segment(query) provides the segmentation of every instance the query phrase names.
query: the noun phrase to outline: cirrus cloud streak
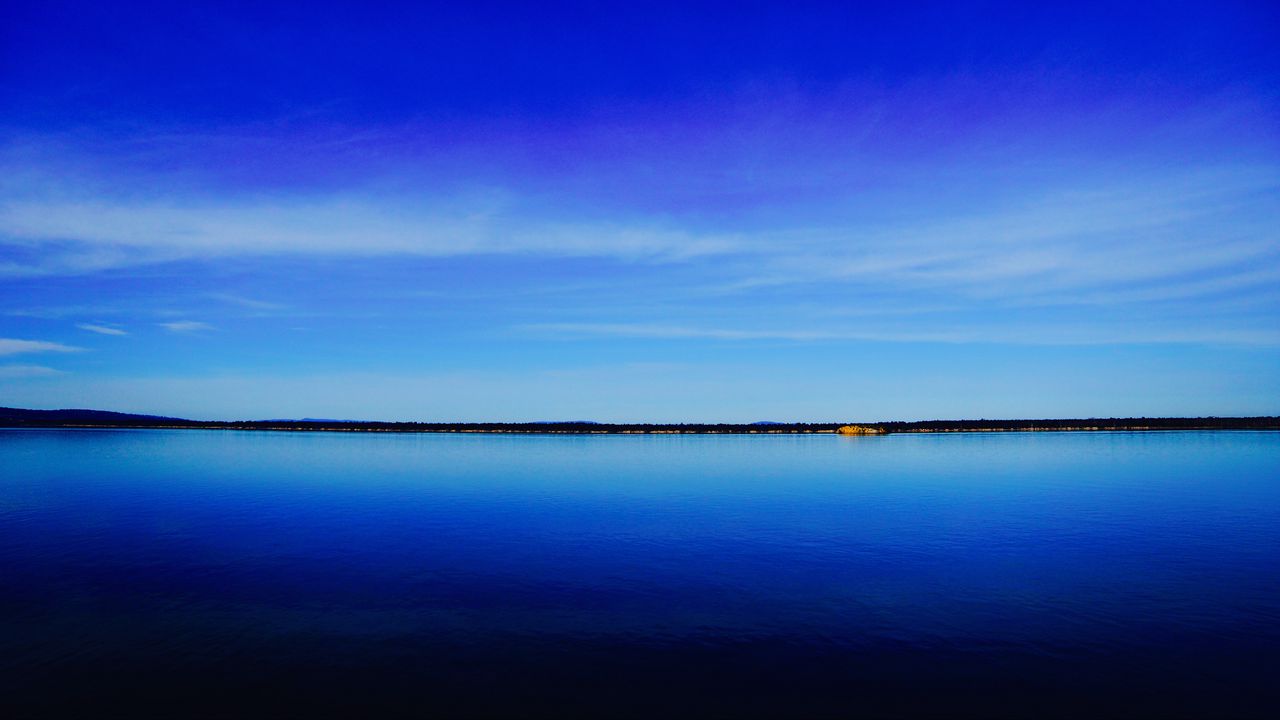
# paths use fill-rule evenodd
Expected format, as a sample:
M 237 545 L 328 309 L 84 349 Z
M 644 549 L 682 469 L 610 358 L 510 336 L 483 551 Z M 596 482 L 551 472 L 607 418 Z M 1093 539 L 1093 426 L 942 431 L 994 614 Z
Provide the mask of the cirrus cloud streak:
M 82 348 L 55 342 L 7 338 L 0 338 L 0 356 L 39 353 L 64 353 L 81 352 Z

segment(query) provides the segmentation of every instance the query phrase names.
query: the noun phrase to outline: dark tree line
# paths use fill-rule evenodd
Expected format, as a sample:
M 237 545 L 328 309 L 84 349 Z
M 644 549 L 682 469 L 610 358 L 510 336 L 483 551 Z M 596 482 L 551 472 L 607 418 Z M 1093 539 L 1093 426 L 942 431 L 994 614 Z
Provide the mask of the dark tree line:
M 206 421 L 90 410 L 33 410 L 0 408 L 0 427 L 177 428 L 392 432 L 617 434 L 638 433 L 709 434 L 789 434 L 832 433 L 847 423 L 769 423 L 737 424 L 681 423 L 599 423 L 587 422 L 469 423 L 372 422 L 291 420 L 237 421 Z M 974 431 L 1137 430 L 1233 429 L 1280 430 L 1280 416 L 1237 418 L 1149 418 L 978 420 L 938 420 L 903 422 L 854 423 L 888 433 L 951 432 Z

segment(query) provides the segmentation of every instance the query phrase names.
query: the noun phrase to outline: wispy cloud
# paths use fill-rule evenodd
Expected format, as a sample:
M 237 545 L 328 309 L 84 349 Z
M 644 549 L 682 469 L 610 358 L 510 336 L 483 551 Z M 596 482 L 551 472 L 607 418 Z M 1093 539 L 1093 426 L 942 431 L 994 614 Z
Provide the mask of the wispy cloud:
M 890 287 L 901 294 L 931 288 L 958 294 L 1034 299 L 1038 294 L 1125 289 L 1137 282 L 1161 281 L 1171 288 L 1188 281 L 1201 282 L 1206 271 L 1226 275 L 1280 260 L 1280 247 L 1269 223 L 1280 210 L 1275 200 L 1280 168 L 1261 162 L 1203 166 L 1176 172 L 1136 170 L 1117 176 L 1072 175 L 960 204 L 929 196 L 953 192 L 935 180 L 913 180 L 914 188 L 896 195 L 849 190 L 832 201 L 861 212 L 837 214 L 796 208 L 784 220 L 744 227 L 698 222 L 667 213 L 624 211 L 604 219 L 572 204 L 500 192 L 500 199 L 346 190 L 273 197 L 164 197 L 55 189 L 15 192 L 0 208 L 0 244 L 26 250 L 0 259 L 0 276 L 78 275 L 142 264 L 257 256 L 360 257 L 395 256 L 449 257 L 503 255 L 682 263 L 703 270 L 698 285 L 738 293 L 814 284 Z M 213 300 L 263 312 L 282 309 L 278 303 L 233 293 L 213 293 Z M 919 212 L 887 218 L 875 205 L 896 204 Z
M 0 365 L 0 379 L 32 378 L 39 377 L 48 377 L 66 374 L 62 371 L 43 366 L 33 365 Z
M 176 333 L 188 333 L 212 330 L 214 328 L 207 323 L 196 321 L 174 321 L 170 322 L 158 323 L 159 326 Z
M 120 313 L 120 308 L 98 305 L 64 305 L 60 306 L 28 307 L 16 308 L 4 311 L 2 314 L 13 317 L 25 317 L 45 319 L 53 319 L 78 316 L 100 316 Z
M 665 325 L 638 323 L 543 323 L 523 325 L 520 329 L 538 333 L 573 336 L 604 336 L 659 339 L 761 340 L 812 341 L 838 339 L 850 339 L 849 335 L 827 331 L 793 330 L 748 330 Z
M 59 353 L 80 352 L 82 348 L 67 345 L 55 342 L 19 339 L 0 338 L 0 356 L 35 353 L 45 353 L 52 352 Z
M 1170 285 L 1203 281 L 1206 271 L 1229 275 L 1255 271 L 1260 265 L 1280 262 L 1280 243 L 1268 223 L 1280 207 L 1271 197 L 1280 189 L 1280 169 L 1267 167 L 1220 167 L 1164 178 L 1143 178 L 1091 189 L 1070 186 L 1022 192 L 1019 202 L 1002 207 L 966 208 L 928 218 L 798 230 L 776 238 L 786 249 L 746 264 L 741 276 L 721 289 L 744 292 L 789 285 L 828 284 L 892 287 L 901 294 L 926 289 L 943 289 L 967 295 L 1017 297 L 1080 289 L 1096 290 L 1158 280 Z
M 535 254 L 563 257 L 606 257 L 670 261 L 728 252 L 738 245 L 729 234 L 691 232 L 656 221 L 629 223 L 542 220 L 481 209 L 431 211 L 430 207 L 450 203 L 413 197 L 374 200 L 344 194 L 298 201 L 264 202 L 249 200 L 161 202 L 43 199 L 16 200 L 0 205 L 0 234 L 43 251 L 25 259 L 0 262 L 0 276 L 78 275 L 138 264 L 270 255 L 352 256 L 409 255 L 436 257 L 495 254 Z
M 591 336 L 623 338 L 669 340 L 756 341 L 814 342 L 835 341 L 913 343 L 996 343 L 1022 345 L 1082 345 L 1150 343 L 1222 343 L 1240 345 L 1280 346 L 1280 331 L 1226 328 L 1154 328 L 1141 332 L 1119 327 L 1077 326 L 1072 327 L 1012 326 L 1008 324 L 912 329 L 745 329 L 636 323 L 545 323 L 522 325 L 519 330 L 546 335 L 570 338 Z
M 76 324 L 77 328 L 94 333 L 111 336 L 123 336 L 128 335 L 128 332 L 119 328 L 102 325 L 84 323 Z
M 273 302 L 226 293 L 211 293 L 208 297 L 228 304 L 253 310 L 264 311 L 273 311 L 286 309 L 287 305 L 281 303 Z

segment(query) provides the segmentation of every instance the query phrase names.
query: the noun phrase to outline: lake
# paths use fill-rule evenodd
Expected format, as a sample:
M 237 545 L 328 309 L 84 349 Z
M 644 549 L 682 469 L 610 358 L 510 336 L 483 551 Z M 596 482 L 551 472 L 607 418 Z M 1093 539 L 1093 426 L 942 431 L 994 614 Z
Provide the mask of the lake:
M 380 434 L 119 430 L 0 430 L 0 714 L 10 718 L 78 714 L 139 717 L 355 716 L 822 717 L 1267 717 L 1280 703 L 1280 432 L 984 433 L 882 436 L 593 436 Z

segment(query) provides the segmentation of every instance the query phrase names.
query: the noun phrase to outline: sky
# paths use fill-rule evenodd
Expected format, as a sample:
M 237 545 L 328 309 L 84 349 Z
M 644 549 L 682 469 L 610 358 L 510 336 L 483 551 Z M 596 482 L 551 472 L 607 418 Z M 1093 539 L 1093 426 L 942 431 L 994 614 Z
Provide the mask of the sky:
M 445 421 L 812 421 L 1280 414 L 1280 6 L 1272 2 L 1118 3 L 568 3 L 0 3 L 0 406 L 80 407 L 208 419 L 319 418 Z

